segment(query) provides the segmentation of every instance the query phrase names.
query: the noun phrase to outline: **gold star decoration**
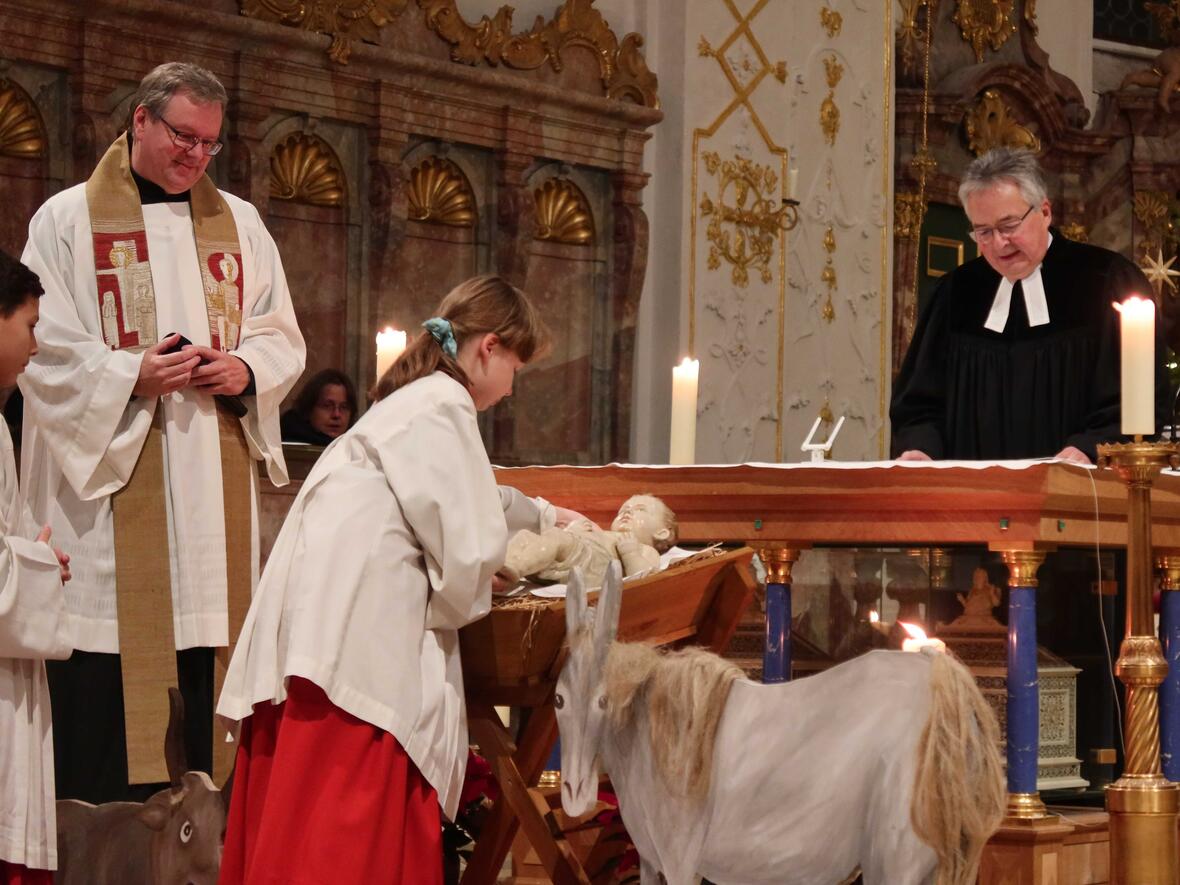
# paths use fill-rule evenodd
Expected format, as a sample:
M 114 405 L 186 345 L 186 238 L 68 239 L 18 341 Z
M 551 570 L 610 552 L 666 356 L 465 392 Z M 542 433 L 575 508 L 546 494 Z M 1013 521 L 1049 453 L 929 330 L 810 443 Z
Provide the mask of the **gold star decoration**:
M 1172 265 L 1176 260 L 1176 256 L 1171 257 L 1165 262 L 1162 257 L 1162 249 L 1157 249 L 1157 255 L 1153 257 L 1148 254 L 1144 255 L 1141 268 L 1158 295 L 1163 295 L 1163 286 L 1167 285 L 1175 295 L 1178 287 L 1172 278 L 1180 276 L 1180 271 L 1173 269 Z

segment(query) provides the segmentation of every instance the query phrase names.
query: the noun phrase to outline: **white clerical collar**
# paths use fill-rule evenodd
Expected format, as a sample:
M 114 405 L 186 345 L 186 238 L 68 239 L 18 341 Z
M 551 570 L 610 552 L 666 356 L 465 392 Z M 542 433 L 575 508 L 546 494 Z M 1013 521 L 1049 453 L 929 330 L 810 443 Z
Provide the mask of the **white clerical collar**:
M 1020 280 L 1029 324 L 1030 327 L 1048 324 L 1050 320 L 1041 272 L 1042 263 L 1038 265 L 1026 278 Z M 984 327 L 998 333 L 1003 333 L 1008 320 L 1014 283 L 1002 276 L 995 297 Z M 1048 246 L 1052 246 L 1052 237 L 1050 233 Z

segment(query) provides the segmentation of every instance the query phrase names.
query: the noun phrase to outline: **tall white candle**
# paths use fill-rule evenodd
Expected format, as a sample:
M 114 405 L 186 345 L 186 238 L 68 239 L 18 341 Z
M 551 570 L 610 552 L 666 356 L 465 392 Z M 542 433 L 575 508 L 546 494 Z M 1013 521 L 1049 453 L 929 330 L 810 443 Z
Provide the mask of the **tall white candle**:
M 376 376 L 379 381 L 385 372 L 396 360 L 406 348 L 407 338 L 407 333 L 388 326 L 382 331 L 376 334 Z
M 699 361 L 685 357 L 681 364 L 673 368 L 673 381 L 669 464 L 695 464 L 695 440 Z
M 1133 295 L 1115 306 L 1121 313 L 1121 429 L 1124 434 L 1150 436 L 1155 433 L 1154 401 L 1155 397 L 1155 302 L 1151 299 Z
M 798 199 L 797 190 L 798 172 L 799 172 L 796 160 L 792 157 L 789 163 L 788 170 L 787 197 L 793 199 Z

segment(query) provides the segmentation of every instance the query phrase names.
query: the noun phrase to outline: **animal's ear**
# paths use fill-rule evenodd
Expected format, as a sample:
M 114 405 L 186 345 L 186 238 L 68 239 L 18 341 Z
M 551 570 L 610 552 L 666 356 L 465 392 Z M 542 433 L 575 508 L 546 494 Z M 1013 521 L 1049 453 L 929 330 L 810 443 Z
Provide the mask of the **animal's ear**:
M 171 790 L 162 790 L 147 800 L 137 814 L 138 818 L 151 830 L 160 831 L 164 829 L 172 814 Z
M 577 567 L 571 571 L 567 584 L 565 603 L 567 636 L 571 641 L 581 626 L 585 617 L 587 609 L 585 585 L 581 569 Z
M 621 605 L 622 589 L 622 573 L 620 564 L 617 560 L 611 562 L 605 575 L 603 584 L 598 597 L 594 630 L 594 645 L 597 656 L 603 657 L 616 637 Z

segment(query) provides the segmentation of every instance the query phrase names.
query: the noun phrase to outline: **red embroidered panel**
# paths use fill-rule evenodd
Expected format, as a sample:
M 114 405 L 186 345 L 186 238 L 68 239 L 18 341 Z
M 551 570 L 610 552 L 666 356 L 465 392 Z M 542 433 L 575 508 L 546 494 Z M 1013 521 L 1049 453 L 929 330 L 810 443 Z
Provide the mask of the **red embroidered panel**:
M 150 319 L 153 341 L 155 336 L 154 296 L 151 288 L 149 260 L 146 232 L 141 230 L 127 233 L 97 233 L 93 234 L 98 301 L 104 339 L 113 350 L 134 347 L 146 342 L 141 337 L 141 325 Z

